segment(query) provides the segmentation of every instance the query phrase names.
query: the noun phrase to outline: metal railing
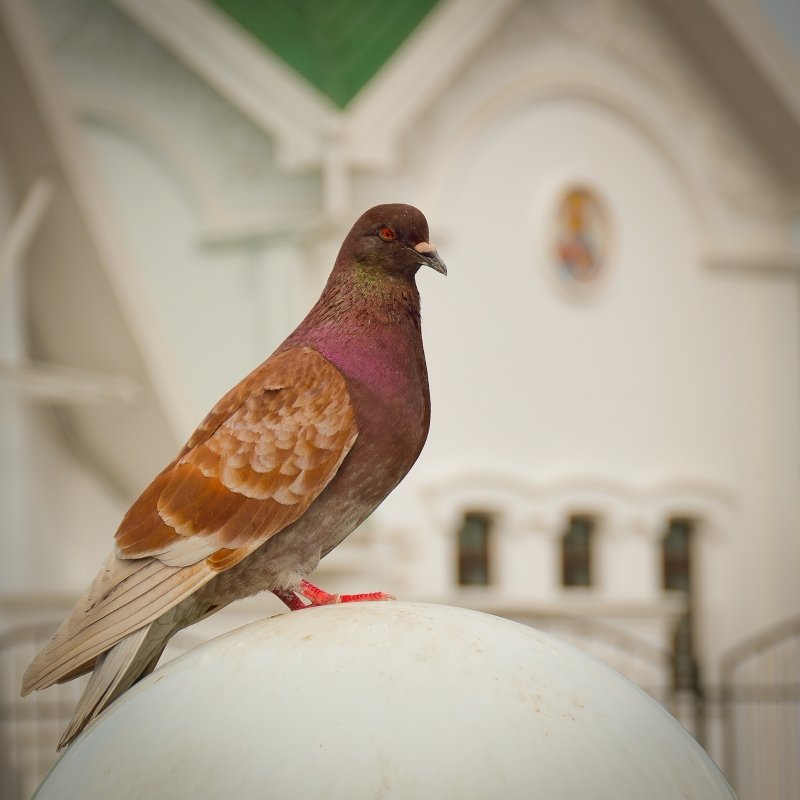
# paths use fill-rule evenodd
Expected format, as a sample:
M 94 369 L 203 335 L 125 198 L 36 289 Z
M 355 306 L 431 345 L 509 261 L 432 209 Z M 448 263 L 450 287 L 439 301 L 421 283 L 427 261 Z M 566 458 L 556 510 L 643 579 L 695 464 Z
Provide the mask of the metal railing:
M 800 796 L 800 617 L 782 623 L 746 640 L 728 652 L 723 659 L 721 671 L 722 682 L 721 699 L 723 717 L 725 765 L 727 775 L 742 800 L 797 800 Z

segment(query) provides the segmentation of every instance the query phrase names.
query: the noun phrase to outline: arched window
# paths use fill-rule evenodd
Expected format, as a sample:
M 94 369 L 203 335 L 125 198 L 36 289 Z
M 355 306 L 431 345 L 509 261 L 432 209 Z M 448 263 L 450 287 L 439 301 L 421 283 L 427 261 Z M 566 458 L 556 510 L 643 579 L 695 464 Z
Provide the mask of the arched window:
M 562 571 L 562 586 L 567 587 L 588 587 L 592 585 L 592 540 L 595 528 L 595 521 L 593 517 L 583 514 L 570 516 L 566 530 L 561 541 Z
M 490 543 L 492 523 L 492 516 L 485 512 L 470 511 L 464 514 L 463 520 L 458 533 L 458 583 L 462 586 L 487 586 L 490 581 Z

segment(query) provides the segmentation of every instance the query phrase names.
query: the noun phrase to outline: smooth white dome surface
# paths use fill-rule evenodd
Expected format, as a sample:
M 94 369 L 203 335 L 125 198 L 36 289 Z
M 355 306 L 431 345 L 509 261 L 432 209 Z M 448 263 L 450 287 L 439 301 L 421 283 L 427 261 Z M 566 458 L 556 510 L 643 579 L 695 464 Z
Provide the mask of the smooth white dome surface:
M 329 800 L 395 798 L 414 800 L 539 798 L 634 800 L 733 798 L 733 794 L 716 766 L 685 730 L 651 698 L 609 668 L 547 634 L 501 618 L 453 607 L 401 602 L 371 602 L 322 607 L 278 615 L 243 627 L 216 639 L 165 665 L 124 695 L 71 745 L 41 786 L 36 798 L 115 798 L 265 798 Z

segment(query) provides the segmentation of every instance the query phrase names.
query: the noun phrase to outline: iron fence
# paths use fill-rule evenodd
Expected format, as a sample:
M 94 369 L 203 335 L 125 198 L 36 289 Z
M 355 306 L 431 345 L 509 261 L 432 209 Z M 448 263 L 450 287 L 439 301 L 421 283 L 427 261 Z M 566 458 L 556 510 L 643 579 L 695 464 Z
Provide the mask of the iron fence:
M 800 796 L 800 617 L 771 628 L 743 642 L 728 652 L 722 661 L 722 684 L 721 697 L 724 731 L 724 757 L 726 772 L 743 800 L 797 800 Z

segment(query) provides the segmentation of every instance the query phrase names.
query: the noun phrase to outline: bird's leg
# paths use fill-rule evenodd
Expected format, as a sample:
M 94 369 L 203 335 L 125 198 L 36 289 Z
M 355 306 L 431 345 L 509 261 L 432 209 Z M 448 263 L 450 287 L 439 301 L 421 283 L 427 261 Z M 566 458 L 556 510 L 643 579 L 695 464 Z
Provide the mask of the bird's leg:
M 299 589 L 295 591 L 272 590 L 273 593 L 293 611 L 315 606 L 361 601 L 382 601 L 395 600 L 395 596 L 382 592 L 375 592 L 355 594 L 331 594 L 303 579 Z M 310 601 L 306 604 L 298 594 Z
M 305 602 L 292 591 L 272 590 L 273 593 L 293 611 L 308 607 Z

